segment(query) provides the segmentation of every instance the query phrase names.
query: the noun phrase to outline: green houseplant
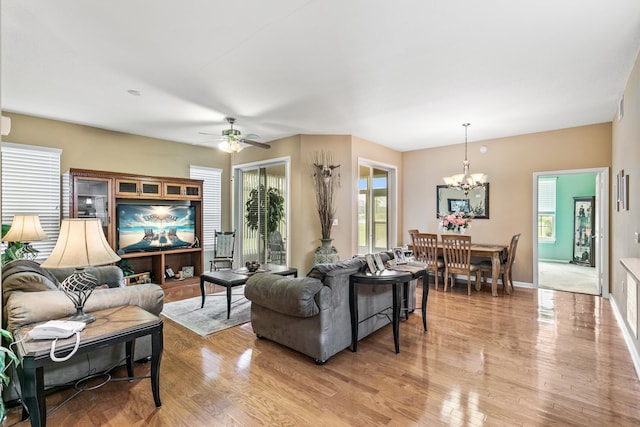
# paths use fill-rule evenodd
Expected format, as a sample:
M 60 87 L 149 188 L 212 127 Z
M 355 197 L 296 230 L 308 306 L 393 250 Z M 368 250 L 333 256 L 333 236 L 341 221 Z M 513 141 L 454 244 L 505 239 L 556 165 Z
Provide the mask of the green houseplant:
M 23 247 L 23 243 L 19 242 L 7 242 L 7 246 L 5 250 L 2 254 L 1 261 L 1 265 L 3 266 L 9 262 L 13 260 L 18 259 L 17 251 Z M 2 224 L 2 239 L 4 237 L 11 227 L 11 224 Z
M 0 333 L 3 343 L 0 347 L 0 424 L 6 418 L 6 410 L 2 396 L 2 392 L 5 386 L 9 384 L 11 378 L 5 372 L 13 361 L 17 366 L 20 362 L 18 358 L 10 348 L 4 346 L 4 342 L 11 342 L 13 339 L 11 333 L 3 329 L 0 329 Z
M 284 206 L 285 200 L 279 189 L 272 187 L 267 188 L 264 184 L 260 184 L 259 187 L 251 190 L 245 204 L 245 223 L 247 228 L 252 231 L 258 231 L 260 235 L 262 244 L 266 245 L 267 236 L 277 231 L 280 224 L 283 220 L 285 215 Z

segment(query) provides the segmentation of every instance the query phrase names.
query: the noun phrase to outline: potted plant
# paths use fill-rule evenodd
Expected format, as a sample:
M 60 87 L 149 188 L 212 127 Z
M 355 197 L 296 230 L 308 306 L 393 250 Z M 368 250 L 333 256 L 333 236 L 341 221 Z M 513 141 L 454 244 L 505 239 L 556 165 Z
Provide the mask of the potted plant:
M 245 204 L 246 211 L 245 216 L 245 223 L 247 228 L 252 231 L 259 231 L 262 247 L 266 247 L 266 242 L 267 236 L 276 231 L 285 217 L 284 204 L 285 200 L 279 189 L 272 187 L 267 188 L 264 184 L 260 184 L 258 188 L 252 189 Z M 261 255 L 264 252 L 260 251 Z
M 336 212 L 334 196 L 336 188 L 339 186 L 339 179 L 340 175 L 335 170 L 341 165 L 334 165 L 332 161 L 332 154 L 323 151 L 315 154 L 313 166 L 313 182 L 316 195 L 317 211 L 318 211 L 321 228 L 321 247 L 317 248 L 314 255 L 314 264 L 320 263 L 335 262 L 339 260 L 337 250 L 331 244 L 332 240 L 331 236 L 331 232 Z
M 10 376 L 6 375 L 6 371 L 13 361 L 17 366 L 20 362 L 18 358 L 10 348 L 0 344 L 0 424 L 6 418 L 6 410 L 2 396 L 3 388 L 8 385 L 10 381 Z M 3 329 L 0 329 L 0 336 L 3 342 L 11 342 L 13 339 L 11 333 Z M 7 363 L 7 358 L 9 359 Z

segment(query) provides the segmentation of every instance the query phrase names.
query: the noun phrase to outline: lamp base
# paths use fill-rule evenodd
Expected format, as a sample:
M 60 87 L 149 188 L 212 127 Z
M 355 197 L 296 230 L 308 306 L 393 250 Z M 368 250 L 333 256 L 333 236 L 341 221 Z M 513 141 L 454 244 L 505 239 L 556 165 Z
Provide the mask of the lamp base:
M 77 312 L 71 317 L 67 320 L 83 322 L 88 324 L 94 322 L 96 319 L 96 317 L 92 315 L 84 313 L 82 308 L 77 308 Z

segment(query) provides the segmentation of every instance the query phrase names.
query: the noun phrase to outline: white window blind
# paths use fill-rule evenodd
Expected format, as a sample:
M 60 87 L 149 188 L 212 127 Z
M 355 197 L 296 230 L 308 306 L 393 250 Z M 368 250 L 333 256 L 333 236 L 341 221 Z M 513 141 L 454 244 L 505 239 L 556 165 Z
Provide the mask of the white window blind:
M 203 180 L 203 189 L 202 193 L 203 197 L 203 227 L 202 246 L 205 251 L 214 251 L 214 234 L 215 230 L 221 231 L 221 182 L 222 170 L 214 168 L 190 165 L 190 178 Z
M 543 213 L 555 213 L 556 209 L 556 177 L 547 178 L 549 177 L 540 177 L 538 181 L 538 212 Z
M 11 224 L 15 214 L 38 215 L 43 229 L 48 236 L 48 240 L 33 242 L 32 246 L 40 251 L 36 262 L 42 262 L 49 256 L 57 240 L 60 224 L 60 157 L 62 150 L 50 148 L 2 142 L 1 148 L 2 158 L 2 224 Z

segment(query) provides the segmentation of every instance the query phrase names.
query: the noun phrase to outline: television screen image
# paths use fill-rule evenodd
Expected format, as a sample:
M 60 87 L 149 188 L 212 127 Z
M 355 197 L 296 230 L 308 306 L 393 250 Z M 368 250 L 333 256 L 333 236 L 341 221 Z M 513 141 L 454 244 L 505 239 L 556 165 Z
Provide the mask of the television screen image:
M 147 251 L 155 251 L 190 247 L 195 240 L 195 209 L 191 206 L 164 206 L 119 204 L 117 208 L 118 234 L 118 253 L 125 253 Z

